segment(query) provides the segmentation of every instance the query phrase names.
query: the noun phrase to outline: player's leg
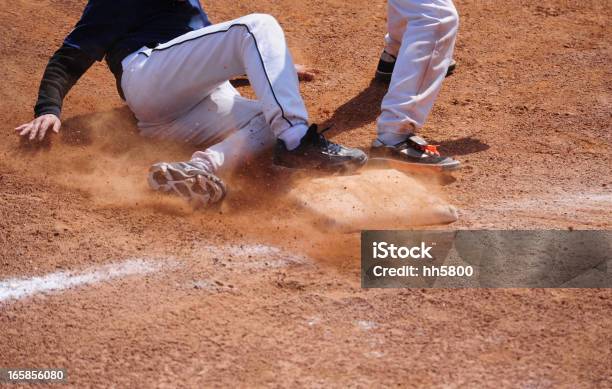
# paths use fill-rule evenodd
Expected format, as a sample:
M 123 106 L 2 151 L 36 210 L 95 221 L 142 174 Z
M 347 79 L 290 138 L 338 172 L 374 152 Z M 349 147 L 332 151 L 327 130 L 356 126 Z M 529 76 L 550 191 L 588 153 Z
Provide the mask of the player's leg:
M 221 201 L 228 190 L 225 181 L 237 167 L 273 147 L 275 138 L 262 112 L 259 102 L 241 97 L 228 81 L 213 90 L 211 94 L 186 113 L 170 122 L 152 123 L 140 123 L 144 135 L 159 138 L 169 139 L 206 147 L 201 151 L 196 151 L 188 162 L 161 162 L 152 166 L 149 173 L 149 184 L 153 189 L 168 192 L 173 191 L 196 206 L 203 206 Z
M 439 93 L 452 57 L 458 26 L 458 15 L 452 0 L 388 0 L 397 11 L 408 21 L 397 56 L 397 65 L 394 70 L 388 92 L 383 99 L 381 113 L 377 121 L 378 139 L 373 143 L 372 156 L 382 158 L 391 158 L 402 163 L 429 166 L 445 169 L 454 169 L 460 165 L 457 161 L 439 155 L 436 148 L 414 134 L 425 122 Z
M 401 1 L 387 1 L 387 33 L 385 36 L 385 46 L 377 67 L 376 78 L 382 81 L 389 82 L 391 78 L 397 59 L 398 54 L 406 31 L 408 20 L 408 15 L 403 10 L 403 5 Z M 454 72 L 456 65 L 455 61 L 451 59 L 447 72 L 447 76 Z
M 124 91 L 128 102 L 141 121 L 151 122 L 163 120 L 192 106 L 186 107 L 185 101 L 200 101 L 219 85 L 235 76 L 246 73 L 261 104 L 261 109 L 276 135 L 295 147 L 308 128 L 308 116 L 299 92 L 297 75 L 282 30 L 276 21 L 269 15 L 254 14 L 187 33 L 153 49 L 143 50 L 141 56 L 147 57 L 137 59 L 138 66 L 125 72 L 134 86 L 131 90 Z
M 406 16 L 402 11 L 401 2 L 395 1 L 387 1 L 387 33 L 385 36 L 385 51 L 396 59 L 399 52 L 403 37 L 407 27 L 408 20 Z
M 275 162 L 286 166 L 316 168 L 354 167 L 364 164 L 367 158 L 362 151 L 333 144 L 316 133 L 316 128 L 308 126 L 308 119 L 305 107 L 300 95 L 297 76 L 281 27 L 270 15 L 254 14 L 231 21 L 214 25 L 188 33 L 154 49 L 144 50 L 134 62 L 127 66 L 122 83 L 128 103 L 140 121 L 157 123 L 178 116 L 202 99 L 216 87 L 232 77 L 246 73 L 256 94 L 265 118 L 276 137 L 280 139 L 275 150 Z
M 412 124 L 418 128 L 423 126 L 441 88 L 448 65 L 452 57 L 458 28 L 458 14 L 451 0 L 390 0 L 408 21 L 397 57 L 399 66 L 394 70 L 389 90 L 382 102 L 382 113 L 379 119 L 379 129 L 384 133 L 405 134 Z
M 156 123 L 139 122 L 141 133 L 147 136 L 168 139 L 198 145 L 210 146 L 194 153 L 191 160 L 183 162 L 161 162 L 152 166 L 149 173 L 149 184 L 153 189 L 166 192 L 172 191 L 184 198 L 195 206 L 204 206 L 221 201 L 228 191 L 226 181 L 235 169 L 274 146 L 275 137 L 261 110 L 259 102 L 241 97 L 228 81 L 214 90 L 197 105 L 179 117 L 169 122 L 164 121 Z

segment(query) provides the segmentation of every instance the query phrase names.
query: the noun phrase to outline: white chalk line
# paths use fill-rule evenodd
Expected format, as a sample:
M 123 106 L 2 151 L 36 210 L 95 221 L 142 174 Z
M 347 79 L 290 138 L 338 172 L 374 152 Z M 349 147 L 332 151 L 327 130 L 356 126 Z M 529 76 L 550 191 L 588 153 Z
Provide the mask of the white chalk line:
M 90 285 L 119 278 L 135 275 L 144 275 L 159 271 L 164 266 L 173 266 L 174 261 L 161 262 L 148 259 L 137 258 L 127 260 L 123 262 L 94 267 L 81 271 L 62 271 L 48 274 L 43 276 L 14 278 L 0 280 L 0 303 L 12 300 L 17 300 L 43 293 L 57 292 L 81 286 Z M 309 262 L 309 257 L 286 252 L 276 247 L 259 244 L 244 244 L 240 245 L 205 246 L 200 249 L 207 254 L 220 257 L 224 259 L 233 258 L 234 264 L 239 267 L 251 270 L 259 270 L 284 267 L 294 264 L 303 264 Z
M 530 197 L 498 203 L 492 208 L 503 210 L 526 210 L 535 209 L 559 213 L 563 211 L 596 210 L 609 210 L 612 203 L 612 193 L 602 192 L 586 192 L 582 193 L 564 193 L 556 195 L 546 195 L 535 198 Z
M 68 289 L 80 286 L 89 285 L 101 282 L 133 275 L 144 275 L 159 271 L 163 265 L 161 262 L 144 259 L 131 259 L 123 262 L 110 264 L 91 268 L 80 272 L 70 271 L 63 271 L 52 273 L 42 276 L 26 278 L 13 278 L 0 280 L 0 303 L 11 300 L 16 300 L 21 299 L 42 293 L 54 292 Z

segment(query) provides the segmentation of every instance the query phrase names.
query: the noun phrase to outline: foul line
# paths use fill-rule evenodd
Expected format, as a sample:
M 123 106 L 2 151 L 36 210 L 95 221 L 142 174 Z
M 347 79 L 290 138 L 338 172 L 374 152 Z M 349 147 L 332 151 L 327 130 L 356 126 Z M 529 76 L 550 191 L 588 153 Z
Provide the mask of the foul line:
M 159 271 L 162 267 L 162 263 L 154 261 L 142 259 L 133 259 L 118 263 L 110 264 L 96 267 L 80 272 L 57 272 L 38 277 L 24 278 L 15 278 L 0 280 L 0 303 L 7 301 L 20 299 L 32 296 L 41 293 L 58 291 L 84 285 L 88 285 L 123 277 L 134 275 L 143 275 Z

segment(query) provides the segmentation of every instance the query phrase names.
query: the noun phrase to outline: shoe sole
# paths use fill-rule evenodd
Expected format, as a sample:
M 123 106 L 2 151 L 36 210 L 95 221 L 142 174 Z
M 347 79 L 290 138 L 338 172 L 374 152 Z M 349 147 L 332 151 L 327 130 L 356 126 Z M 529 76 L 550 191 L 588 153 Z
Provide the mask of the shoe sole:
M 369 160 L 372 165 L 383 165 L 408 173 L 427 171 L 450 172 L 460 169 L 461 163 L 458 161 L 441 165 L 439 164 L 427 164 L 412 162 L 406 162 L 391 158 L 371 157 Z
M 325 166 L 321 165 L 312 167 L 294 166 L 290 166 L 283 163 L 275 158 L 273 162 L 274 165 L 279 167 L 298 170 L 311 170 L 323 172 L 332 173 L 349 174 L 359 169 L 365 165 L 369 161 L 366 154 L 363 159 L 356 160 L 356 159 Z
M 376 72 L 375 78 L 380 81 L 388 83 L 390 82 L 392 77 L 392 73 L 382 72 L 378 70 Z M 452 60 L 452 61 L 447 70 L 446 77 L 448 77 L 453 74 L 456 69 L 457 64 L 455 60 Z
M 173 192 L 188 202 L 195 208 L 204 207 L 220 201 L 225 197 L 226 191 L 224 183 L 217 177 L 207 172 L 201 171 L 192 175 L 187 175 L 181 170 L 174 168 L 170 163 L 159 163 L 152 166 L 149 171 L 148 180 L 149 186 L 154 190 L 167 193 Z M 214 187 L 221 187 L 221 190 L 215 190 Z

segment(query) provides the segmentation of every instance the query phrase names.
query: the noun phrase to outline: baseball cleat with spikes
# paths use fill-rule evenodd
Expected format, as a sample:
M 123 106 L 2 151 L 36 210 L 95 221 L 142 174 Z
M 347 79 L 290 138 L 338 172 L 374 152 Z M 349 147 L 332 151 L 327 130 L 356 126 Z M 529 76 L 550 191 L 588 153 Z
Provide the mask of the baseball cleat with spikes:
M 174 192 L 187 201 L 196 208 L 204 207 L 221 201 L 227 193 L 227 189 L 223 181 L 218 177 L 212 173 L 205 162 L 192 160 L 188 162 L 159 163 L 152 165 L 149 171 L 148 181 L 150 186 L 153 190 L 164 192 Z
M 422 168 L 433 169 L 441 171 L 451 171 L 460 168 L 460 162 L 449 157 L 441 156 L 437 149 L 437 145 L 431 145 L 422 138 L 411 133 L 406 140 L 395 145 L 390 146 L 385 144 L 378 139 L 373 142 L 370 154 L 370 160 L 375 161 L 382 160 L 388 162 L 391 166 L 400 170 L 412 171 L 416 168 Z
M 316 125 L 314 124 L 309 127 L 308 131 L 301 141 L 300 145 L 295 150 L 288 150 L 282 140 L 277 140 L 274 157 L 274 164 L 280 166 L 296 169 L 310 169 L 334 172 L 351 172 L 363 166 L 367 161 L 367 155 L 361 150 L 340 145 L 326 139 L 323 134 L 328 128 L 319 133 Z

